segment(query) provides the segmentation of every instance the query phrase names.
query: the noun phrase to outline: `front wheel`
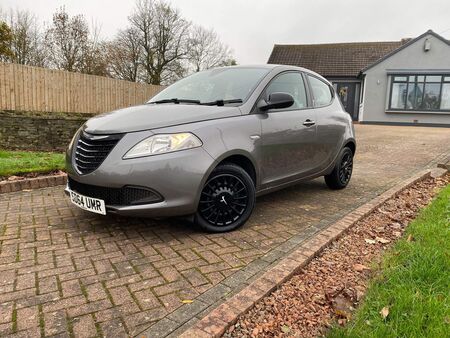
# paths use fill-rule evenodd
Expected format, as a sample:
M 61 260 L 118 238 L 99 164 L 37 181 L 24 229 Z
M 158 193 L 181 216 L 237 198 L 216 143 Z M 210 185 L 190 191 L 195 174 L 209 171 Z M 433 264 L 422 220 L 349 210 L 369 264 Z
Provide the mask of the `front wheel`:
M 239 166 L 232 164 L 223 164 L 214 169 L 204 186 L 201 194 L 197 211 L 194 218 L 195 222 L 203 229 L 212 232 L 224 232 L 233 230 L 243 225 L 249 218 L 253 210 L 255 203 L 255 187 L 253 181 L 247 172 Z
M 337 159 L 335 166 L 333 170 L 330 174 L 325 176 L 325 181 L 328 187 L 335 190 L 345 188 L 348 184 L 350 180 L 352 174 L 353 168 L 353 153 L 350 148 L 344 147 L 341 151 Z

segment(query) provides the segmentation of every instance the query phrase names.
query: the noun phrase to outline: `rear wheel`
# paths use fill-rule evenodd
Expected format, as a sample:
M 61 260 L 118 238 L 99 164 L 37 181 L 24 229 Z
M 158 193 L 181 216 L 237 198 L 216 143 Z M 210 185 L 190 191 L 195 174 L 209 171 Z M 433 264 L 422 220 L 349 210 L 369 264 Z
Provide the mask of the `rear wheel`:
M 341 151 L 338 157 L 337 161 L 333 170 L 330 174 L 325 176 L 325 181 L 329 188 L 337 190 L 338 189 L 342 189 L 346 187 L 350 181 L 353 169 L 353 153 L 350 148 L 344 147 Z
M 255 187 L 253 181 L 247 172 L 239 166 L 232 164 L 223 164 L 214 169 L 207 181 L 201 193 L 199 204 L 195 217 L 195 223 L 205 230 L 213 232 L 224 232 L 233 230 L 243 225 L 249 218 L 253 210 L 255 203 Z

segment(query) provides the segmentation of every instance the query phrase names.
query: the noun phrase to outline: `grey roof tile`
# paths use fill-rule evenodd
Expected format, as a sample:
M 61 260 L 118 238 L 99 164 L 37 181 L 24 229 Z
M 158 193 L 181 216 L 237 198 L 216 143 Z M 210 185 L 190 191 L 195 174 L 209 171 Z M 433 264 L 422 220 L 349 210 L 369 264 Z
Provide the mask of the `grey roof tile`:
M 268 61 L 269 64 L 280 64 L 298 66 L 310 69 L 320 74 L 325 77 L 357 77 L 360 71 L 381 58 L 387 54 L 393 52 L 411 39 L 403 39 L 400 41 L 378 42 L 335 43 L 325 44 L 291 45 L 275 45 Z

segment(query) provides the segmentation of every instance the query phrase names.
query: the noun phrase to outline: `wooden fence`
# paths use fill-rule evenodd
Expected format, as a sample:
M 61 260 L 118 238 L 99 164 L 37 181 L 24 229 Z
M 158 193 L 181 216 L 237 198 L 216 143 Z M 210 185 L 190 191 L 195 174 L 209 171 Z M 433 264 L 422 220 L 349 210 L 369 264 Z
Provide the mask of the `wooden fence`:
M 0 110 L 36 111 L 43 112 L 68 112 L 91 113 L 100 113 L 143 103 L 160 91 L 163 87 L 114 79 L 103 77 L 50 69 L 5 63 L 0 63 Z

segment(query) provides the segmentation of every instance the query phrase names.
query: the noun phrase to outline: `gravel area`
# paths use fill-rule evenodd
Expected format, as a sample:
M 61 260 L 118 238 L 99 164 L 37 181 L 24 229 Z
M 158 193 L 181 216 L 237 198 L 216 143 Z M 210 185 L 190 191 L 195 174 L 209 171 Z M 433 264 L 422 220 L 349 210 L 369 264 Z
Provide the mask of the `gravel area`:
M 400 238 L 409 222 L 414 219 L 421 208 L 427 205 L 439 189 L 450 182 L 450 174 L 436 179 L 429 178 L 417 183 L 405 190 L 359 222 L 346 234 L 323 251 L 319 256 L 314 259 L 297 275 L 259 302 L 234 325 L 229 328 L 223 337 L 315 337 L 323 335 L 331 323 L 338 322 L 341 326 L 351 319 L 352 313 L 364 295 L 369 280 L 376 274 L 382 254 L 396 239 Z

